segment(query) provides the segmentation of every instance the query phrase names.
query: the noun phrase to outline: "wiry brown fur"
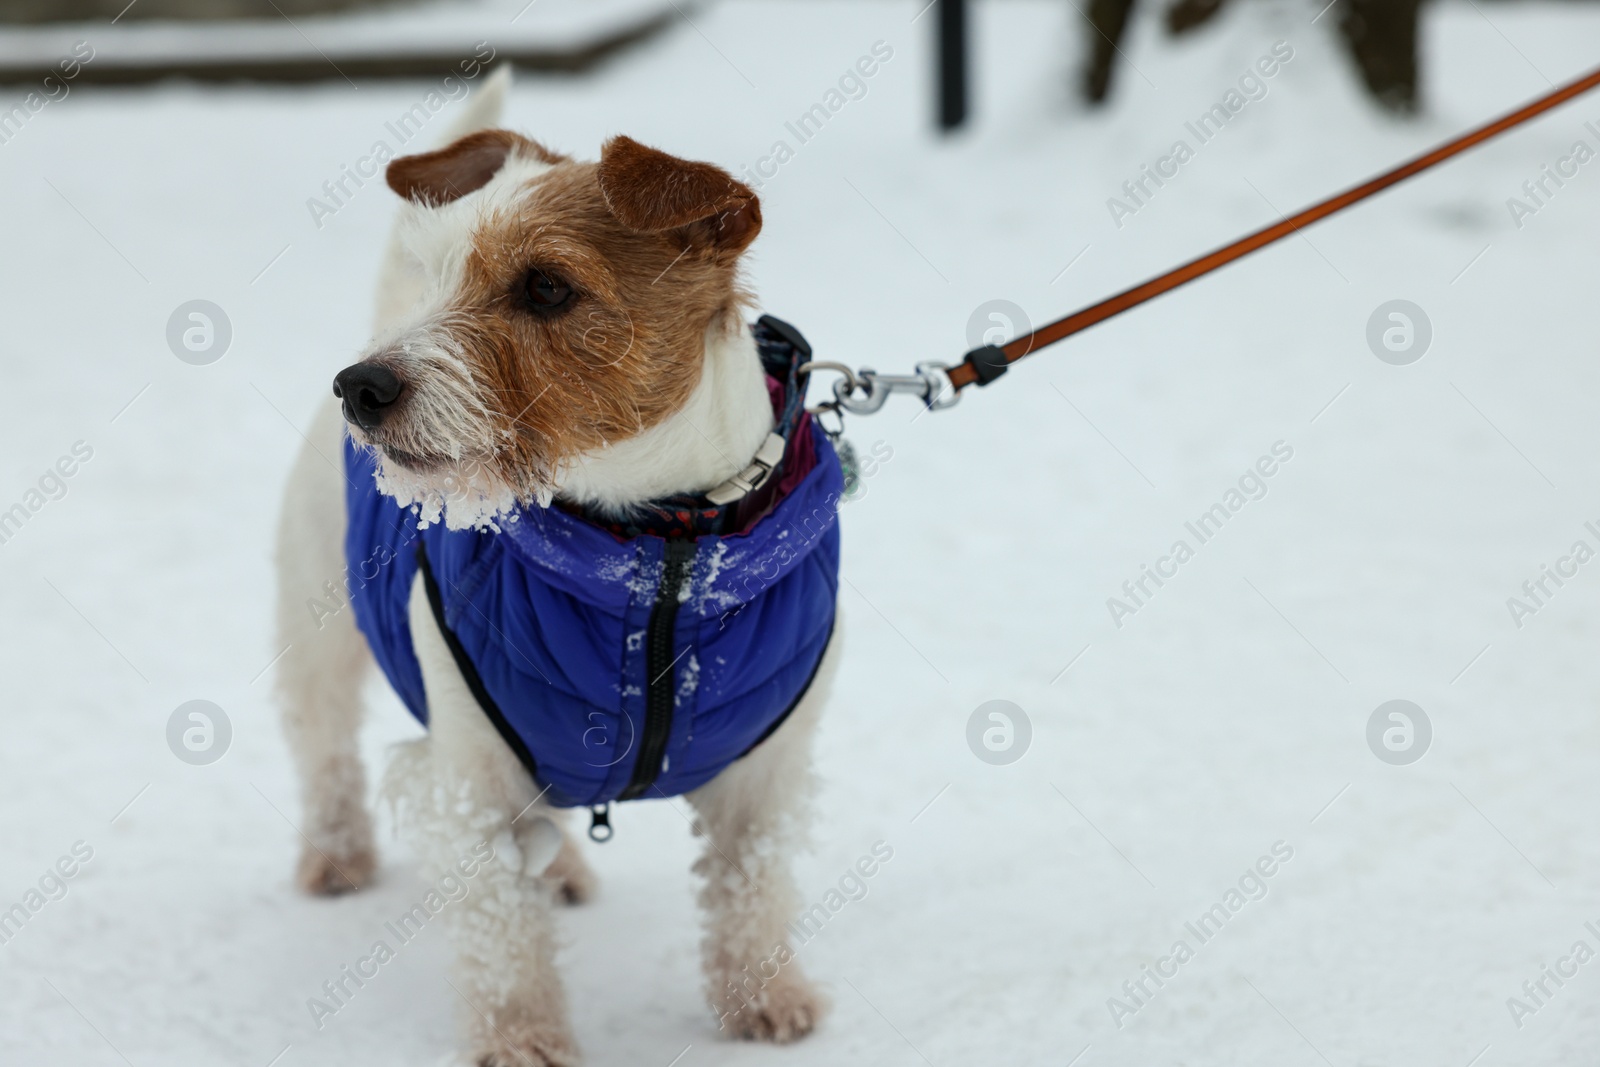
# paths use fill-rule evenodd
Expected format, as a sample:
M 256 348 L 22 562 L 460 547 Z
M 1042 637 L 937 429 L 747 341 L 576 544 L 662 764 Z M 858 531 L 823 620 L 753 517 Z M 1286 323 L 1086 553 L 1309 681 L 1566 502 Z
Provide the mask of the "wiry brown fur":
M 561 162 L 569 158 L 550 151 L 538 142 L 509 130 L 493 129 L 472 133 L 439 150 L 395 159 L 385 170 L 386 183 L 400 196 L 419 203 L 438 205 L 449 203 L 482 187 L 490 181 L 513 152 L 551 164 Z
M 530 183 L 513 207 L 487 211 L 476 230 L 459 285 L 439 322 L 470 374 L 473 390 L 489 417 L 493 454 L 478 458 L 495 478 L 524 498 L 551 480 L 560 462 L 649 429 L 681 408 L 697 383 L 709 327 L 736 326 L 749 299 L 736 278 L 738 256 L 758 234 L 762 220 L 754 192 L 714 166 L 678 159 L 619 136 L 606 144 L 599 164 L 572 161 L 508 131 L 493 130 L 471 135 L 436 153 L 394 160 L 389 169 L 390 184 L 422 202 L 441 203 L 488 182 L 481 172 L 495 153 L 519 153 L 554 166 Z M 414 468 L 457 457 L 431 456 L 407 440 L 407 419 L 391 419 L 373 442 Z M 575 293 L 569 305 L 552 313 L 530 308 L 525 295 L 528 276 L 536 270 L 566 283 Z

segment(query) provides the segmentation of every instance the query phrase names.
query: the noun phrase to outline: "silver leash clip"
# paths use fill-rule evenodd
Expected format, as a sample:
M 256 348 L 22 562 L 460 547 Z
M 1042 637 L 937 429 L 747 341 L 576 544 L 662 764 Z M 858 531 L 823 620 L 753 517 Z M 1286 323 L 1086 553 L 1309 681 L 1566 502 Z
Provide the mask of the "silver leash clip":
M 816 369 L 838 372 L 842 376 L 833 385 L 833 399 L 816 406 L 813 413 L 828 410 L 848 412 L 857 415 L 873 414 L 882 408 L 892 393 L 905 393 L 917 396 L 928 410 L 944 410 L 960 402 L 960 393 L 953 388 L 948 375 L 949 365 L 932 361 L 917 363 L 913 375 L 881 374 L 869 368 L 854 371 L 842 363 L 831 361 L 811 361 L 800 366 L 799 371 L 804 374 Z

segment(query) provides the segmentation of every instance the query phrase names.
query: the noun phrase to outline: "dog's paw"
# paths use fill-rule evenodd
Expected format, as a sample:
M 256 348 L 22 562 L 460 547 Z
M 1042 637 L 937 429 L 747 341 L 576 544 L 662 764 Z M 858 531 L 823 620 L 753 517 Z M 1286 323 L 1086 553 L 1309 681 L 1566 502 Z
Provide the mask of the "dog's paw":
M 578 846 L 570 839 L 565 839 L 556 857 L 544 873 L 544 877 L 552 881 L 562 902 L 573 905 L 582 904 L 592 899 L 598 889 L 598 878 L 583 856 Z
M 727 1010 L 721 1017 L 721 1026 L 731 1037 L 747 1040 L 758 1040 L 784 1044 L 798 1040 L 811 1032 L 820 1022 L 828 1007 L 827 999 L 802 976 L 781 973 L 745 1000 L 730 1000 Z
M 303 847 L 296 871 L 296 882 L 305 891 L 313 895 L 332 896 L 359 890 L 370 882 L 377 866 L 375 850 L 367 847 L 337 854 L 331 849 L 318 849 L 308 843 Z
M 574 1054 L 571 1058 L 547 1056 L 539 1050 L 508 1046 L 507 1048 L 481 1054 L 475 1061 L 476 1067 L 575 1067 L 580 1062 Z
M 478 1067 L 578 1067 L 582 1059 L 570 1039 L 563 1035 L 523 1036 L 517 1039 L 509 1039 L 497 1034 L 492 1047 L 478 1052 L 474 1061 Z

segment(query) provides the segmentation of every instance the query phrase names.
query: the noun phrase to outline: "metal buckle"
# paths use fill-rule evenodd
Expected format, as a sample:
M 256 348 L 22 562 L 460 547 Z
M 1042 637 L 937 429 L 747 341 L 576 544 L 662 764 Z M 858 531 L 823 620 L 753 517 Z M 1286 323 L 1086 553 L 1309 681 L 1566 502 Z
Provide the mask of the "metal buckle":
M 786 440 L 777 433 L 771 433 L 765 440 L 749 465 L 739 473 L 704 494 L 708 500 L 719 507 L 741 499 L 765 484 L 782 459 L 786 448 Z

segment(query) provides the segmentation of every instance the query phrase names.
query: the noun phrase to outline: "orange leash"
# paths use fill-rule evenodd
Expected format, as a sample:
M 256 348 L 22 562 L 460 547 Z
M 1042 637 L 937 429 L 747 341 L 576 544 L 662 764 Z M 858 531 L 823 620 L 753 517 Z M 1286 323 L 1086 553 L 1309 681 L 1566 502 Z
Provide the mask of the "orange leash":
M 1040 348 L 1059 341 L 1220 268 L 1519 125 L 1600 85 L 1600 68 L 1552 92 L 1499 119 L 1471 131 L 1377 177 L 1150 280 L 1016 338 L 1002 346 L 985 346 L 967 354 L 965 361 L 948 369 L 948 379 L 955 392 L 972 383 L 987 384 L 1005 372 L 1009 365 Z M 932 407 L 935 398 L 926 398 Z

